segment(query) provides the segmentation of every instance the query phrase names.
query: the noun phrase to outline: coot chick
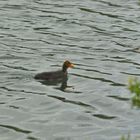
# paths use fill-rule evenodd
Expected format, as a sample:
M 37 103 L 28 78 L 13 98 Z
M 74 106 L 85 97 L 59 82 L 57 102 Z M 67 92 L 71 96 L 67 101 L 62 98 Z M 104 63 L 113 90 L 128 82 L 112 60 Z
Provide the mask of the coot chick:
M 36 75 L 35 76 L 34 78 L 38 80 L 44 80 L 51 83 L 52 82 L 64 82 L 65 81 L 66 83 L 67 79 L 67 73 L 68 75 L 67 69 L 69 68 L 73 68 L 74 66 L 71 62 L 67 61 L 66 60 L 63 64 L 62 69 L 57 71 L 47 72 L 43 72 Z

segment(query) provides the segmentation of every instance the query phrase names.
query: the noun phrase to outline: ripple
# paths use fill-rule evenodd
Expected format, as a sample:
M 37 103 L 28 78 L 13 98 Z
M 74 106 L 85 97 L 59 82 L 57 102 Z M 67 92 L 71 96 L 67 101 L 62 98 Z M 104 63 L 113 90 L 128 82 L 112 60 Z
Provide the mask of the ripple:
M 117 83 L 113 81 L 103 78 L 92 77 L 84 75 L 75 74 L 71 74 L 79 77 L 90 79 L 97 80 L 99 80 L 100 81 L 109 83 L 114 86 L 126 86 L 126 85 L 121 83 Z
M 35 70 L 30 70 L 26 68 L 19 66 L 14 66 L 6 65 L 2 65 L 9 68 L 22 70 L 29 71 L 33 71 Z
M 28 136 L 27 139 L 30 140 L 39 140 L 39 138 L 36 138 L 32 136 Z
M 27 91 L 23 89 L 20 89 L 20 90 L 7 87 L 0 87 L 0 88 L 5 90 L 8 91 L 14 91 L 26 93 L 37 94 L 41 95 L 45 95 L 47 93 L 40 93 L 31 91 Z
M 62 102 L 69 103 L 81 106 L 86 107 L 87 107 L 91 108 L 95 110 L 95 107 L 92 106 L 79 101 L 75 101 L 66 99 L 66 98 L 52 95 L 47 95 L 50 97 L 55 98 L 62 101 Z
M 129 101 L 131 99 L 127 98 L 118 96 L 112 95 L 107 96 L 115 99 L 116 99 L 120 101 Z
M 104 119 L 107 120 L 105 119 L 109 120 L 117 118 L 116 116 L 110 116 L 102 114 L 95 114 L 92 116 L 94 116 L 101 119 Z
M 46 9 L 42 10 L 44 9 L 39 9 L 35 7 L 28 7 L 31 9 L 37 11 L 39 11 L 47 13 L 52 13 L 61 14 L 59 15 L 63 14 L 61 15 L 69 14 L 71 13 L 57 11 L 45 10 Z
M 84 8 L 80 8 L 80 10 L 88 12 L 96 13 L 107 16 L 112 18 L 116 18 L 115 19 L 120 17 L 117 15 L 109 14 L 96 11 L 90 9 Z
M 2 124 L 0 124 L 0 127 L 2 127 L 13 130 L 17 132 L 28 134 L 32 132 L 31 131 L 25 130 L 14 126 Z
M 101 3 L 106 4 L 109 6 L 112 6 L 116 8 L 117 7 L 122 7 L 122 5 L 116 4 L 112 2 L 105 1 L 99 0 L 94 0 Z

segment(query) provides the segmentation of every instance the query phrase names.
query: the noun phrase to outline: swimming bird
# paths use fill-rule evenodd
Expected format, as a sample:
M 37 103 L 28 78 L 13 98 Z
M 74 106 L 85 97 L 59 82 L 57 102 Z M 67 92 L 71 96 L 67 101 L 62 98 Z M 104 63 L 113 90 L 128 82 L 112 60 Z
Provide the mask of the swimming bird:
M 74 66 L 74 64 L 73 64 L 69 61 L 68 60 L 64 62 L 62 66 L 62 69 L 57 71 L 43 72 L 36 75 L 35 76 L 34 78 L 38 80 L 43 80 L 47 82 L 48 84 L 55 83 L 60 83 L 58 82 L 62 83 L 61 88 L 65 88 L 63 87 L 67 86 L 68 74 L 67 69 L 69 68 L 73 68 Z

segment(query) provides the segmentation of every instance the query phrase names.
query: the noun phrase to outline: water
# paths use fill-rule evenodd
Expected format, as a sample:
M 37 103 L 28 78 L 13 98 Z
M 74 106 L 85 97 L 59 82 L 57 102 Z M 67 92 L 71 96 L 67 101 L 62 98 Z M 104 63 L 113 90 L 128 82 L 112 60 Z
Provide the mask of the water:
M 140 30 L 140 2 L 137 0 L 90 0 L 86 1 L 82 0 L 71 1 L 61 0 L 0 0 L 0 75 L 1 79 L 0 84 L 0 134 L 1 140 L 92 140 L 119 140 L 121 136 L 130 133 L 135 137 L 139 136 L 140 128 L 140 110 L 132 106 L 130 98 L 131 96 L 126 86 L 129 77 L 134 76 L 139 77 L 140 63 L 139 64 L 140 52 L 139 46 Z M 69 69 L 69 77 L 68 84 L 74 86 L 74 89 L 69 89 L 65 92 L 59 91 L 59 85 L 44 85 L 34 79 L 34 75 L 40 72 L 54 70 L 60 68 L 64 60 L 69 60 L 75 64 L 75 69 Z

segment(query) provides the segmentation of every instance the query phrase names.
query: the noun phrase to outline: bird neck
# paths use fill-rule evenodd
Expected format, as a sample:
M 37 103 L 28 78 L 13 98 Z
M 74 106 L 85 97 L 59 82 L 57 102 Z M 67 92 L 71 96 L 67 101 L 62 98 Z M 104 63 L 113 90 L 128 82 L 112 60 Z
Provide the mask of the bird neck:
M 67 68 L 64 64 L 62 70 L 65 74 L 67 72 Z

